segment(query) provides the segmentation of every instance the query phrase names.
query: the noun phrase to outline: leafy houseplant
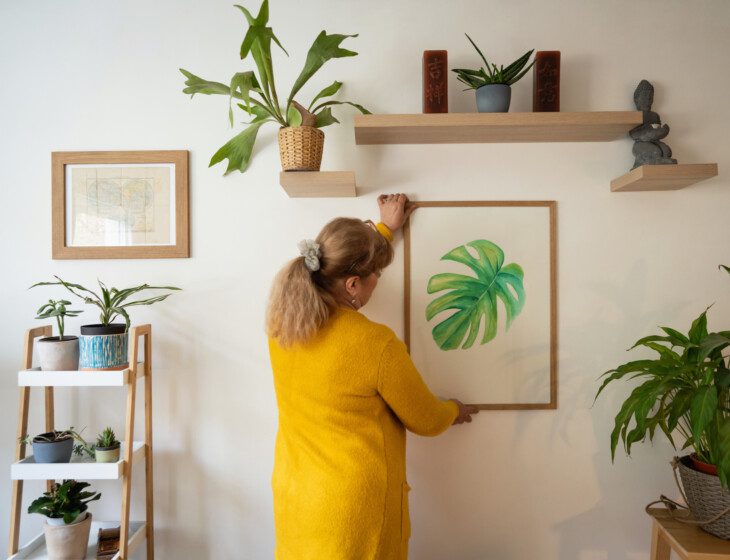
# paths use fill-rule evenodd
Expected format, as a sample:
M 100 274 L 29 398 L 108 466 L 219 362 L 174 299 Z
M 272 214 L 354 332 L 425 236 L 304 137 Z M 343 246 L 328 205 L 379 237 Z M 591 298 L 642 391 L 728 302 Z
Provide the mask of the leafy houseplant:
M 99 280 L 100 293 L 95 292 L 80 285 L 64 281 L 59 276 L 54 276 L 57 281 L 37 283 L 30 287 L 61 285 L 85 303 L 98 307 L 100 311 L 100 324 L 87 325 L 81 326 L 80 357 L 80 369 L 104 369 L 108 370 L 123 369 L 127 367 L 127 332 L 131 323 L 127 308 L 142 305 L 151 305 L 166 299 L 171 293 L 159 295 L 144 299 L 127 300 L 145 290 L 180 290 L 180 288 L 169 286 L 152 286 L 145 284 L 125 289 L 109 288 Z M 117 317 L 122 317 L 125 323 L 113 323 Z
M 28 509 L 28 513 L 38 513 L 46 517 L 44 530 L 49 558 L 85 558 L 88 540 L 91 524 L 91 516 L 88 512 L 88 503 L 100 499 L 102 494 L 84 490 L 91 485 L 85 482 L 78 482 L 74 480 L 64 480 L 62 484 L 54 483 L 50 490 L 32 502 Z
M 65 337 L 65 316 L 74 317 L 82 312 L 66 308 L 72 303 L 66 300 L 55 300 L 51 299 L 37 310 L 36 319 L 56 318 L 59 336 L 44 337 L 38 341 L 38 353 L 41 370 L 70 371 L 78 369 L 79 355 L 79 347 L 78 336 Z
M 269 13 L 268 0 L 264 0 L 256 17 L 246 8 L 236 5 L 246 18 L 248 27 L 240 48 L 240 59 L 245 60 L 250 54 L 257 69 L 235 73 L 229 85 L 205 80 L 181 68 L 182 74 L 186 77 L 184 94 L 224 95 L 229 97 L 229 122 L 234 125 L 233 98 L 242 101 L 236 105 L 252 118 L 247 127 L 223 146 L 212 156 L 209 167 L 228 159 L 225 175 L 235 170 L 244 172 L 249 164 L 259 128 L 270 121 L 280 125 L 279 137 L 280 153 L 284 170 L 319 170 L 324 135 L 321 128 L 339 122 L 332 114 L 332 105 L 349 104 L 365 114 L 370 112 L 360 105 L 349 101 L 323 100 L 337 94 L 343 83 L 336 81 L 321 90 L 306 108 L 294 100 L 301 89 L 324 64 L 331 59 L 356 56 L 356 52 L 341 48 L 340 44 L 346 39 L 357 35 L 328 34 L 324 30 L 317 36 L 309 50 L 304 66 L 284 103 L 280 103 L 275 83 L 271 47 L 272 41 L 288 56 L 287 52 L 268 25 Z
M 467 38 L 474 47 L 485 64 L 478 69 L 452 69 L 457 75 L 457 79 L 468 86 L 467 90 L 472 89 L 476 90 L 477 105 L 479 112 L 508 112 L 511 98 L 511 90 L 510 86 L 520 80 L 534 64 L 534 60 L 528 66 L 527 64 L 534 50 L 529 51 L 506 67 L 490 63 L 479 48 L 467 34 Z
M 656 352 L 656 357 L 628 362 L 606 372 L 595 398 L 611 383 L 618 380 L 641 380 L 625 400 L 616 416 L 611 438 L 611 452 L 613 460 L 619 441 L 623 443 L 626 453 L 630 455 L 632 445 L 648 438 L 652 442 L 659 429 L 676 449 L 675 436 L 680 435 L 681 449 L 694 448 L 694 455 L 679 459 L 675 464 L 680 472 L 688 501 L 696 519 L 711 519 L 713 514 L 707 515 L 708 508 L 719 508 L 720 512 L 730 504 L 730 370 L 727 356 L 723 356 L 723 351 L 730 346 L 730 331 L 707 332 L 707 309 L 692 324 L 686 335 L 670 327 L 661 327 L 662 334 L 648 336 L 638 340 L 632 348 L 643 347 Z M 729 538 L 719 533 L 716 525 L 701 525 L 708 532 Z M 717 475 L 711 475 L 713 466 Z M 695 471 L 707 473 L 699 476 Z
M 120 443 L 117 439 L 112 427 L 106 427 L 100 435 L 98 435 L 94 447 L 95 457 L 97 462 L 115 462 L 119 460 L 120 452 Z

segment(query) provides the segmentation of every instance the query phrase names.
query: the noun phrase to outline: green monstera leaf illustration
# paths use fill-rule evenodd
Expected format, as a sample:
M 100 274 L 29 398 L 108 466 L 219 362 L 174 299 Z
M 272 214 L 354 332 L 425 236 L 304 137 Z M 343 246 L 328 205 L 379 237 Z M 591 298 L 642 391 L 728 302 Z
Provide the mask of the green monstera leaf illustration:
M 449 310 L 457 311 L 436 325 L 432 330 L 433 339 L 442 350 L 469 349 L 477 339 L 483 319 L 486 323 L 480 344 L 486 344 L 496 337 L 498 320 L 497 299 L 502 301 L 506 314 L 506 329 L 521 311 L 525 302 L 525 292 L 523 284 L 523 270 L 518 264 L 512 263 L 503 266 L 505 254 L 500 247 L 488 240 L 476 240 L 452 250 L 441 258 L 466 265 L 474 271 L 476 276 L 448 273 L 436 274 L 430 278 L 427 288 L 429 294 L 450 290 L 429 303 L 426 309 L 426 317 L 429 322 L 437 315 Z M 467 245 L 477 253 L 476 259 L 467 249 Z

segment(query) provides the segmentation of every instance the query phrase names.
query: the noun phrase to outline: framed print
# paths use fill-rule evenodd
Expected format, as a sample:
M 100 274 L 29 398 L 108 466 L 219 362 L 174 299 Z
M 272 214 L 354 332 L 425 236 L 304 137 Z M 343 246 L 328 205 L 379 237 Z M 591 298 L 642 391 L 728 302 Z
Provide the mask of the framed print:
M 56 152 L 52 152 L 52 255 L 54 259 L 124 259 L 147 258 L 189 258 L 188 151 L 174 151 Z
M 435 394 L 474 404 L 482 409 L 557 409 L 557 374 L 556 203 L 552 201 L 498 202 L 466 201 L 462 202 L 414 202 L 417 209 L 405 227 L 405 340 L 415 364 Z

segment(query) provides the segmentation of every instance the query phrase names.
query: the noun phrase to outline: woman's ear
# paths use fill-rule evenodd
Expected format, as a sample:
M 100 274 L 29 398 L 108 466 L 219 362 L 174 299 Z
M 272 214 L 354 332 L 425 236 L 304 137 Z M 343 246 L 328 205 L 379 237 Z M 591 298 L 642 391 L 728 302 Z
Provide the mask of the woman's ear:
M 345 279 L 345 288 L 348 294 L 353 297 L 356 295 L 359 288 L 360 278 L 357 276 L 350 276 Z

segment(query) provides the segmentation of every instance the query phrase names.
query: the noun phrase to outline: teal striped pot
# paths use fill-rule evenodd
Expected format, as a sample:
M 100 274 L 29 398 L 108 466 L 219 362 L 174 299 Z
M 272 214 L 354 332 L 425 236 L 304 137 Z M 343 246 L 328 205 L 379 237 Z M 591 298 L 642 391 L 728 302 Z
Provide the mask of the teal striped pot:
M 87 325 L 81 327 L 81 335 L 79 339 L 79 370 L 120 370 L 128 367 L 128 335 L 125 324 L 112 324 L 110 325 Z

